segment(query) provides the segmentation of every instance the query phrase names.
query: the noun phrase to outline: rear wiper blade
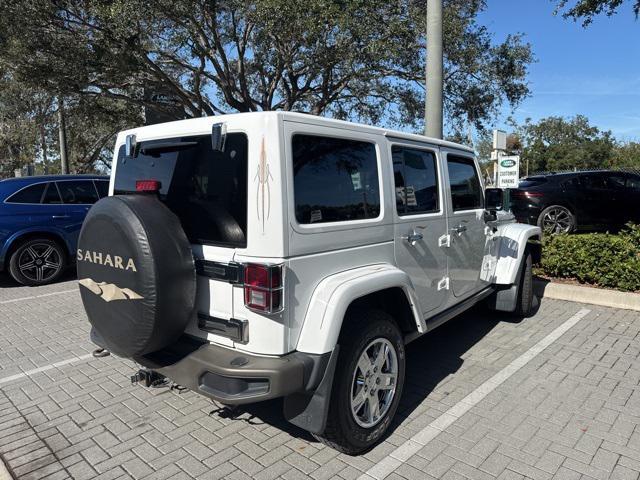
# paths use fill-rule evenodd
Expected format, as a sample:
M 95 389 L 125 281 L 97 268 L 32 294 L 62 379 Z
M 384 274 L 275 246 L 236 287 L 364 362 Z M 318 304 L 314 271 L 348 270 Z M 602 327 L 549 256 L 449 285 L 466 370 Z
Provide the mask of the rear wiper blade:
M 190 141 L 192 142 L 169 142 L 157 143 L 150 145 L 143 145 L 140 150 L 143 155 L 152 154 L 162 152 L 182 150 L 193 147 L 198 145 L 198 142 Z

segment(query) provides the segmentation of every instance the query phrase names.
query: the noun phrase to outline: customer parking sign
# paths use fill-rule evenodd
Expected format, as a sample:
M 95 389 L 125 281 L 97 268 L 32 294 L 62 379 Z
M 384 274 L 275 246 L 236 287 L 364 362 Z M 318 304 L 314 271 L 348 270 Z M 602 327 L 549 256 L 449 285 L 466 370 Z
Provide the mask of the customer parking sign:
M 519 181 L 519 170 L 520 156 L 503 156 L 498 158 L 498 188 L 517 188 Z

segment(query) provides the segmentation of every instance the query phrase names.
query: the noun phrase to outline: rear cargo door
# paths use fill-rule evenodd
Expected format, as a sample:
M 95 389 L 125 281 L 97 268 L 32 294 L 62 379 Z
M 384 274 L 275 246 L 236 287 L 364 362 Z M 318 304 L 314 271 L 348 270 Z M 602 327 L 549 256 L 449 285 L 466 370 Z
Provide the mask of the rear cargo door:
M 227 133 L 224 152 L 213 151 L 210 135 L 190 136 L 142 142 L 137 146 L 135 156 L 125 157 L 124 146 L 119 150 L 114 183 L 114 195 L 136 193 L 136 180 L 155 180 L 160 182 L 159 198 L 177 215 L 192 246 L 198 274 L 196 306 L 197 312 L 188 328 L 187 333 L 230 346 L 234 344 L 233 329 L 228 328 L 234 315 L 233 306 L 234 285 L 238 280 L 239 269 L 232 263 L 237 252 L 245 249 L 247 242 L 247 168 L 248 142 L 245 133 Z

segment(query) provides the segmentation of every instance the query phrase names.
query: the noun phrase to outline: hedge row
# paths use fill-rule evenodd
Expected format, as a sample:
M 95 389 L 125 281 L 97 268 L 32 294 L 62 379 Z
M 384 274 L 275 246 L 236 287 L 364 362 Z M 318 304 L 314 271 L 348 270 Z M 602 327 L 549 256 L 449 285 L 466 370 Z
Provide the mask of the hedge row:
M 629 225 L 618 234 L 600 233 L 546 236 L 543 245 L 542 263 L 537 272 L 552 277 L 574 279 L 582 283 L 628 291 L 640 291 L 640 225 Z

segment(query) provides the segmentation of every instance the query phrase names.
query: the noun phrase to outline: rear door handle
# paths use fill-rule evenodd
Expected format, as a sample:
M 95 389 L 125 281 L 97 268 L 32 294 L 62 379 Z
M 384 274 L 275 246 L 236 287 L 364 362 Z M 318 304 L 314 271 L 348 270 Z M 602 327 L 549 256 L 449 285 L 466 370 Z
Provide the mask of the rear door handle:
M 401 237 L 404 239 L 411 245 L 414 246 L 416 243 L 424 238 L 422 233 L 421 233 L 416 230 L 422 230 L 427 227 L 425 226 L 417 226 L 411 230 L 406 237 Z
M 459 235 L 467 231 L 467 226 L 463 225 L 460 225 L 456 227 L 451 229 L 451 230 L 453 233 L 457 233 Z
M 413 245 L 414 244 L 418 241 L 422 240 L 423 238 L 423 234 L 416 232 L 414 232 L 409 234 L 406 238 L 409 243 Z
M 66 219 L 71 217 L 68 215 L 52 215 L 52 218 L 55 219 Z

